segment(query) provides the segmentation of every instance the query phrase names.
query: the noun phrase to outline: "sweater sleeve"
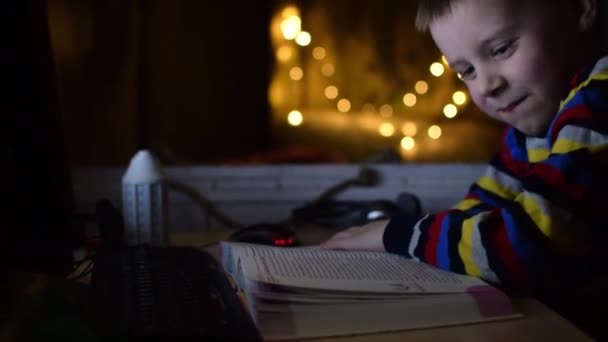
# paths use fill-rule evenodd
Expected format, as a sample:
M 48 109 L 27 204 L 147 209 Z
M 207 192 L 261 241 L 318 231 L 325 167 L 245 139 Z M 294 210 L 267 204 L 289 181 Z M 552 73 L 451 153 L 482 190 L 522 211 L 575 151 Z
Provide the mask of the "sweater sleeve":
M 603 224 L 607 207 L 601 207 L 608 190 L 607 182 L 608 166 L 608 82 L 604 79 L 597 79 L 577 89 L 561 107 L 549 130 L 548 143 L 551 148 L 538 162 L 529 162 L 530 149 L 526 147 L 526 138 L 512 128 L 505 136 L 502 152 L 491 161 L 484 176 L 472 185 L 467 196 L 452 209 L 428 215 L 416 222 L 405 222 L 400 218 L 391 219 L 385 230 L 383 240 L 387 251 L 403 255 L 451 271 L 473 275 L 508 287 L 525 289 L 534 286 L 548 262 L 556 260 L 555 255 L 576 257 L 590 253 L 591 246 L 607 237 Z

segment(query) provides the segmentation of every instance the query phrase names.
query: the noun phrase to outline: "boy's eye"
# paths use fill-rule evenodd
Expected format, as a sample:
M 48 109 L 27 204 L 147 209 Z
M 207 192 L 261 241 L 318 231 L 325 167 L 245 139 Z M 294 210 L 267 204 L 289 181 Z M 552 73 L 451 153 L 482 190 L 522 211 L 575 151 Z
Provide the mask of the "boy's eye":
M 459 79 L 466 80 L 473 78 L 474 76 L 475 70 L 473 66 L 469 66 L 465 68 L 464 69 L 464 70 L 458 72 Z
M 512 52 L 514 45 L 514 41 L 509 41 L 499 45 L 493 49 L 491 51 L 491 55 L 494 57 L 501 57 L 509 54 Z

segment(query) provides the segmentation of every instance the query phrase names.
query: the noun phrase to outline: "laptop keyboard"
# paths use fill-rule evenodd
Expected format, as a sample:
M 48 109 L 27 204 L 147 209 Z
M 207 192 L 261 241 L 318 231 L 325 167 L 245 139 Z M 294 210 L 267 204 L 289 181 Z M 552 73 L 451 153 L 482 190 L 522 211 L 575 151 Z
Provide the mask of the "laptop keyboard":
M 102 251 L 96 255 L 90 290 L 91 315 L 93 324 L 101 335 L 184 337 L 209 337 L 225 340 L 239 340 L 256 341 L 261 340 L 259 333 L 227 277 L 215 259 L 207 253 L 198 249 L 183 247 L 154 247 L 143 245 Z

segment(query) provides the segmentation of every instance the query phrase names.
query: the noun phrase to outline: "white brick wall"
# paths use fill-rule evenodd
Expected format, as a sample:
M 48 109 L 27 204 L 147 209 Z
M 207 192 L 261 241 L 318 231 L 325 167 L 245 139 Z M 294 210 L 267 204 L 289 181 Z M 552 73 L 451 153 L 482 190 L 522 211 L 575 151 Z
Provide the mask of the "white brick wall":
M 195 189 L 226 215 L 239 222 L 245 224 L 267 221 L 274 222 L 287 218 L 292 208 L 306 204 L 328 188 L 344 180 L 355 177 L 359 173 L 360 165 L 336 165 L 231 166 L 210 166 L 172 167 L 165 170 L 168 176 Z M 430 212 L 444 209 L 452 205 L 464 195 L 471 183 L 485 171 L 485 164 L 444 164 L 422 165 L 377 164 L 368 166 L 380 174 L 378 185 L 370 187 L 351 187 L 339 195 L 338 199 L 358 200 L 395 199 L 400 192 L 409 192 L 418 195 L 425 211 Z M 92 211 L 96 200 L 106 198 L 120 208 L 121 202 L 121 180 L 124 169 L 118 168 L 73 169 L 73 180 L 75 201 L 78 211 Z M 182 193 L 169 192 L 171 230 L 191 231 L 222 227 Z

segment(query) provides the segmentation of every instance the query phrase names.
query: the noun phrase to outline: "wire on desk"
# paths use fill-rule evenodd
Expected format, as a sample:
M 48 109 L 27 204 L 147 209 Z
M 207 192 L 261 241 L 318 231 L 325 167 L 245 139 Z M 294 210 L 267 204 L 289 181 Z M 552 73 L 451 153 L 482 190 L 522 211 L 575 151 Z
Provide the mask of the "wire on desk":
M 221 212 L 206 198 L 195 189 L 187 185 L 172 179 L 168 179 L 167 183 L 170 189 L 174 191 L 180 192 L 185 194 L 196 203 L 211 216 L 221 223 L 230 228 L 237 229 L 241 228 L 244 226 Z
M 361 167 L 357 176 L 347 179 L 328 188 L 315 199 L 310 203 L 315 203 L 324 202 L 329 200 L 333 198 L 338 194 L 344 191 L 348 188 L 352 186 L 373 186 L 377 184 L 378 180 L 378 173 L 374 169 L 366 167 Z
M 290 225 L 308 223 L 312 223 L 331 226 L 335 227 L 338 222 L 335 220 L 342 220 L 344 214 L 355 210 L 345 208 L 348 206 L 354 208 L 362 205 L 354 201 L 344 201 L 337 203 L 332 199 L 352 186 L 374 186 L 378 184 L 379 174 L 375 169 L 366 166 L 362 166 L 356 176 L 349 178 L 331 186 L 325 190 L 318 196 L 302 207 L 294 208 L 291 213 L 290 217 L 280 222 L 280 224 L 286 224 Z M 333 216 L 331 221 L 325 221 L 320 215 L 329 213 L 331 210 Z M 349 220 L 345 222 L 340 221 L 344 227 L 360 222 Z M 306 216 L 302 215 L 303 211 L 310 215 Z M 313 212 L 312 208 L 320 208 Z
M 237 222 L 217 209 L 211 202 L 195 189 L 174 179 L 166 179 L 169 189 L 186 194 L 191 199 L 203 210 L 208 214 L 227 227 L 235 229 L 240 229 L 246 226 Z M 311 201 L 309 205 L 329 205 L 329 201 L 338 194 L 344 191 L 351 186 L 373 186 L 377 184 L 378 180 L 378 174 L 376 170 L 368 167 L 361 167 L 358 173 L 355 177 L 344 180 L 330 187 L 324 191 L 316 198 Z M 280 222 L 283 224 L 290 224 L 294 222 L 293 212 L 288 218 Z

